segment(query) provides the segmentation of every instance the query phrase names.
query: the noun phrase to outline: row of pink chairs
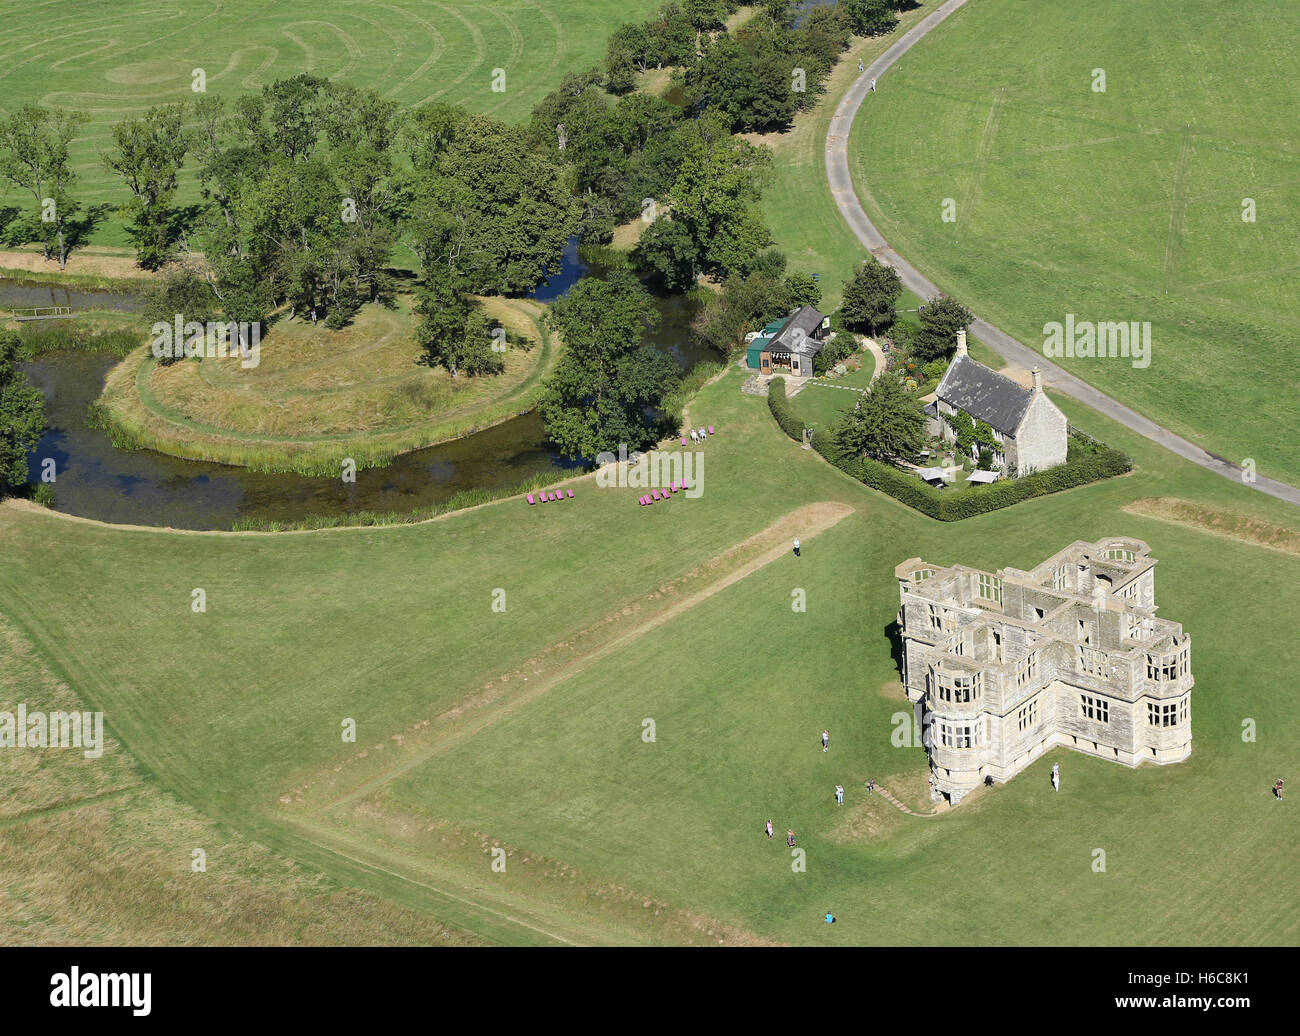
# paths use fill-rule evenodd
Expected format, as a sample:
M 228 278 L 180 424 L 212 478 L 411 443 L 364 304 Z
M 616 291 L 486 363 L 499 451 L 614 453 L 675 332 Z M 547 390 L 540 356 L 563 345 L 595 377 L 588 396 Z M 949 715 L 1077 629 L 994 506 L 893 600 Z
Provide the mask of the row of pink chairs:
M 544 491 L 539 493 L 540 498 L 540 502 L 550 502 L 564 500 L 564 490 L 559 490 L 554 492 Z M 534 494 L 527 494 L 527 501 L 529 505 L 534 505 L 538 502 Z M 574 493 L 572 489 L 567 489 L 567 495 L 569 499 L 574 499 Z
M 651 505 L 656 501 L 669 499 L 670 493 L 669 489 L 657 490 L 652 490 L 652 494 L 641 496 L 638 501 L 641 506 Z M 680 490 L 684 490 L 688 488 L 685 482 L 678 483 L 674 481 L 670 485 L 671 493 L 676 493 Z

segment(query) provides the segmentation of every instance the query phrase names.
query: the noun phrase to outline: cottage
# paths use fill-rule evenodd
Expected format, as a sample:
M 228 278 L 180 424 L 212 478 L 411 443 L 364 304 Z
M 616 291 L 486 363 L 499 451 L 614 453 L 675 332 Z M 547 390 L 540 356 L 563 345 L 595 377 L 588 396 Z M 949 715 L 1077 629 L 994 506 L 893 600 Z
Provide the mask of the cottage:
M 777 373 L 788 374 L 801 379 L 811 377 L 814 372 L 815 357 L 821 351 L 830 320 L 812 306 L 802 306 L 783 319 L 769 323 L 747 346 L 747 366 L 763 375 Z
M 1068 419 L 1043 393 L 1041 373 L 1036 367 L 1032 373 L 1032 388 L 1027 388 L 974 360 L 968 355 L 965 329 L 957 332 L 957 350 L 935 393 L 935 401 L 926 407 L 930 433 L 952 442 L 957 437 L 951 420 L 959 411 L 990 427 L 992 440 L 993 466 L 1007 475 L 1024 475 L 1064 463 L 1067 459 Z M 972 448 L 972 459 L 978 459 L 979 443 Z
M 1027 572 L 1006 567 L 993 573 L 958 565 L 945 568 L 914 558 L 898 566 L 904 681 L 908 698 L 916 704 L 932 771 L 935 795 L 955 803 L 982 782 L 1006 782 L 1052 747 L 1062 746 L 1134 767 L 1144 762 L 1177 763 L 1192 751 L 1190 638 L 1178 623 L 1156 617 L 1154 567 L 1147 543 L 1123 537 L 1094 542 L 1077 541 Z

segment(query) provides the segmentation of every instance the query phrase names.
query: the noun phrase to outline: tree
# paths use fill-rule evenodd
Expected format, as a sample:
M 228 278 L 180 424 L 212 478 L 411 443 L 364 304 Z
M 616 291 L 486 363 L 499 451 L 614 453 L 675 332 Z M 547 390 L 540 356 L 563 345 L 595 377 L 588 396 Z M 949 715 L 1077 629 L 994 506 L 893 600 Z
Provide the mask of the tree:
M 838 7 L 846 12 L 853 34 L 861 36 L 878 36 L 887 34 L 897 28 L 899 21 L 892 0 L 840 0 Z
M 913 345 L 913 357 L 924 363 L 931 360 L 950 357 L 955 352 L 957 331 L 968 328 L 975 317 L 964 305 L 949 296 L 938 296 L 920 307 L 918 312 L 919 326 Z
M 832 435 L 837 446 L 846 452 L 884 461 L 916 455 L 925 439 L 925 415 L 914 394 L 908 391 L 894 372 L 886 371 L 875 378 L 866 394 L 833 430 Z
M 893 323 L 896 303 L 904 289 L 897 271 L 872 258 L 863 262 L 844 286 L 841 305 L 841 314 L 846 326 L 863 330 L 872 335 Z
M 420 180 L 415 189 L 415 207 L 424 211 L 423 224 L 438 223 L 438 203 L 423 195 L 428 187 L 455 197 L 456 211 L 449 219 L 441 219 L 442 230 L 451 233 L 459 247 L 458 269 L 467 289 L 479 294 L 519 294 L 531 291 L 544 279 L 546 269 L 558 270 L 567 240 L 575 232 L 582 215 L 581 204 L 573 194 L 574 176 L 537 146 L 524 129 L 474 115 L 460 125 L 455 136 L 437 163 L 438 178 Z
M 445 278 L 427 284 L 419 293 L 416 309 L 421 318 L 417 328 L 417 339 L 425 350 L 425 362 L 432 366 L 439 365 L 446 368 L 454 380 L 460 373 L 470 376 L 500 373 L 504 368 L 503 358 L 491 348 L 493 340 L 487 319 L 468 299 L 454 290 Z
M 771 242 L 757 205 L 762 179 L 771 162 L 771 151 L 756 147 L 745 140 L 727 136 L 722 139 L 700 139 L 693 142 L 683 160 L 671 192 L 673 219 L 685 225 L 700 252 L 704 270 L 725 275 L 734 271 L 747 272 L 761 249 Z
M 170 268 L 159 278 L 151 283 L 145 297 L 143 312 L 144 321 L 149 324 L 164 323 L 170 326 L 179 317 L 182 323 L 196 322 L 204 324 L 217 319 L 219 302 L 210 284 L 194 264 L 182 263 Z M 160 360 L 165 365 L 182 357 L 174 356 Z
M 648 54 L 651 44 L 650 36 L 644 24 L 636 23 L 627 23 L 618 27 L 608 39 L 605 64 L 607 88 L 613 93 L 623 94 L 632 90 L 635 85 L 637 72 L 646 70 L 648 66 Z
M 728 11 L 724 0 L 683 0 L 682 7 L 687 18 L 698 31 L 710 31 L 723 28 Z
M 794 307 L 787 283 L 776 276 L 757 270 L 747 275 L 734 274 L 724 283 L 721 295 L 708 303 L 692 322 L 692 332 L 696 340 L 730 359 L 737 353 L 747 332 L 761 328 L 775 318 L 786 315 Z
M 29 384 L 26 375 L 16 367 L 20 339 L 16 331 L 0 329 L 0 490 L 17 488 L 28 483 L 28 455 L 38 444 L 45 425 L 44 398 L 41 392 Z
M 0 174 L 15 185 L 33 194 L 43 230 L 41 237 L 45 259 L 51 259 L 51 247 L 56 247 L 60 270 L 66 269 L 68 255 L 67 226 L 77 207 L 68 192 L 76 177 L 69 158 L 69 144 L 77 129 L 89 119 L 85 114 L 61 109 L 47 110 L 28 104 L 0 123 Z
M 685 292 L 695 285 L 700 256 L 697 245 L 684 225 L 669 218 L 660 218 L 647 227 L 631 253 L 632 260 L 638 267 L 655 275 L 669 292 L 676 293 Z
M 178 103 L 148 109 L 142 119 L 127 118 L 115 125 L 111 131 L 117 149 L 104 156 L 104 163 L 122 177 L 133 197 L 127 209 L 133 219 L 128 231 L 136 245 L 138 265 L 149 270 L 157 270 L 166 262 L 174 238 L 173 215 L 170 204 L 177 185 L 177 175 L 184 162 L 189 146 L 189 134 L 183 130 L 185 106 Z
M 790 299 L 793 306 L 816 306 L 820 304 L 822 297 L 822 290 L 818 281 L 810 275 L 795 272 L 788 275 L 785 280 L 790 295 Z
M 686 71 L 685 88 L 688 105 L 697 110 L 712 109 L 725 113 L 732 130 L 764 132 L 789 127 L 802 95 L 792 89 L 792 68 L 798 63 L 791 58 L 788 40 L 777 41 L 765 34 L 750 32 L 735 38 L 724 35 L 706 43 L 697 61 Z
M 650 415 L 681 376 L 672 359 L 641 339 L 658 317 L 649 294 L 633 275 L 616 270 L 604 280 L 586 277 L 552 307 L 552 325 L 565 342 L 565 351 L 553 374 L 548 379 L 539 405 L 549 436 L 567 456 L 593 459 L 601 452 L 616 452 L 621 443 L 636 449 L 657 440 L 655 421 Z

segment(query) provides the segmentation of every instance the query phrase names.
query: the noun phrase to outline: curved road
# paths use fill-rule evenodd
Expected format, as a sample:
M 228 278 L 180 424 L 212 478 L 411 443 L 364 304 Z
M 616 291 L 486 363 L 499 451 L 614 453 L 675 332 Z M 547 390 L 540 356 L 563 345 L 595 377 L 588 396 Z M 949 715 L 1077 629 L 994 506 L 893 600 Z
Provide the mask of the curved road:
M 847 147 L 854 118 L 870 90 L 871 81 L 880 77 L 926 34 L 969 0 L 947 0 L 896 41 L 857 78 L 841 100 L 830 123 L 826 141 L 825 162 L 830 188 L 841 214 L 861 243 L 880 261 L 896 269 L 904 285 L 923 299 L 942 294 L 938 288 L 892 249 L 870 221 L 854 191 L 848 163 Z M 1254 482 L 1242 482 L 1242 468 L 1169 431 L 1092 386 L 989 323 L 977 318 L 972 323 L 973 334 L 998 352 L 1009 363 L 1028 368 L 1040 367 L 1045 383 L 1065 393 L 1176 454 L 1229 479 L 1300 507 L 1300 488 L 1258 475 Z

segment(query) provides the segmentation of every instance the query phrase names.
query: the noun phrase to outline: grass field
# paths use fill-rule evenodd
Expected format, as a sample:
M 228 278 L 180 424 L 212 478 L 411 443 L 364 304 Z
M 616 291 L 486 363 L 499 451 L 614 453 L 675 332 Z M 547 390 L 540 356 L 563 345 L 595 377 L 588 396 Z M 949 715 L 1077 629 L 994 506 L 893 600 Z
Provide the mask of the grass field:
M 774 157 L 771 180 L 765 185 L 761 209 L 778 247 L 788 256 L 790 270 L 817 275 L 824 294 L 820 308 L 827 313 L 838 307 L 843 283 L 867 255 L 835 207 L 825 171 L 825 141 L 830 122 L 841 96 L 858 75 L 858 62 L 868 65 L 931 9 L 930 4 L 903 12 L 897 31 L 881 38 L 855 38 L 826 82 L 826 92 L 814 109 L 798 114 L 791 129 L 783 133 L 751 134 L 746 138 L 771 147 Z M 898 303 L 900 309 L 916 307 L 916 298 L 908 293 Z
M 702 391 L 690 416 L 719 430 L 703 449 L 702 497 L 639 509 L 635 489 L 598 489 L 587 475 L 564 506 L 504 501 L 418 526 L 294 534 L 181 534 L 113 529 L 11 504 L 0 508 L 0 610 L 65 684 L 98 709 L 143 779 L 210 821 L 335 882 L 492 943 L 1291 943 L 1300 932 L 1299 908 L 1285 896 L 1296 825 L 1268 793 L 1300 733 L 1290 689 L 1300 650 L 1278 619 L 1300 608 L 1300 572 L 1294 511 L 1166 454 L 1062 398 L 1071 421 L 1136 456 L 1134 474 L 945 526 L 858 485 L 785 438 L 734 369 Z M 894 714 L 905 710 L 887 630 L 898 608 L 893 565 L 910 556 L 989 567 L 1030 565 L 1073 540 L 1116 534 L 1146 538 L 1158 559 L 1159 608 L 1195 635 L 1194 755 L 1184 765 L 1131 770 L 1058 749 L 1006 786 L 980 792 L 942 818 L 910 818 L 862 789 L 871 777 L 919 810 L 924 802 L 924 751 L 891 746 Z M 808 851 L 807 873 L 793 874 L 787 849 L 760 831 L 769 816 Z M 66 850 L 24 827 L 23 868 L 38 851 L 62 868 Z M 27 869 L 7 868 L 9 897 L 33 895 Z M 1187 501 L 1183 508 L 1140 514 L 1128 506 L 1155 497 Z M 167 850 L 187 859 L 192 836 L 160 829 Z M 161 939 L 180 938 L 185 926 L 159 908 Z M 110 804 L 90 803 L 60 816 L 99 816 Z M 1092 872 L 1092 849 L 1107 849 L 1108 873 Z M 1054 761 L 1066 778 L 1060 796 L 1046 782 Z M 207 612 L 191 612 L 192 588 L 206 589 Z M 1258 742 L 1241 741 L 1245 718 L 1258 724 Z M 793 589 L 806 591 L 807 612 L 792 611 Z M 356 721 L 357 743 L 341 740 L 343 721 Z M 832 730 L 832 752 L 817 751 L 821 728 Z M 504 874 L 490 868 L 496 847 L 506 851 Z M 847 787 L 846 806 L 834 806 L 833 784 Z M 804 538 L 804 557 L 789 556 L 792 536 Z M 93 901 L 110 919 L 116 907 L 106 896 Z
M 349 327 L 333 332 L 300 317 L 276 321 L 262 340 L 258 365 L 245 369 L 238 358 L 217 358 L 160 366 L 146 346 L 111 371 L 101 402 L 111 427 L 126 442 L 173 455 L 274 471 L 338 474 L 341 458 L 350 457 L 361 467 L 387 461 L 392 456 L 462 435 L 530 410 L 560 352 L 551 335 L 543 335 L 538 322 L 546 307 L 533 301 L 494 297 L 475 300 L 491 322 L 529 345 L 511 344 L 501 356 L 506 367 L 500 375 L 452 378 L 446 370 L 422 365 L 409 298 L 401 297 L 392 308 L 366 305 Z
M 81 0 L 55 0 L 21 8 L 8 5 L 0 30 L 0 109 L 11 111 L 29 103 L 86 110 L 92 119 L 72 148 L 81 180 L 74 195 L 84 205 L 125 203 L 128 192 L 99 159 L 109 147 L 111 125 L 152 105 L 193 99 L 193 70 L 205 71 L 207 93 L 228 98 L 303 72 L 371 88 L 409 107 L 437 99 L 510 120 L 520 120 L 567 72 L 585 70 L 603 58 L 607 36 L 621 22 L 647 18 L 661 0 L 627 0 L 618 4 L 577 0 L 395 0 L 379 4 L 354 0 L 276 0 L 206 0 L 164 9 L 149 0 L 123 0 L 110 4 Z M 129 246 L 119 218 L 104 221 L 94 239 L 97 244 Z M 28 206 L 31 198 L 0 187 L 0 206 Z M 181 203 L 198 200 L 193 177 L 182 173 Z M 492 91 L 494 69 L 505 70 L 505 91 Z
M 1293 447 L 1300 423 L 1294 355 L 1300 335 L 1300 302 L 1292 286 L 1300 266 L 1296 173 L 1300 142 L 1289 83 L 1300 8 L 1283 0 L 1236 6 L 1191 0 L 1176 5 L 1108 0 L 1081 8 L 1068 1 L 978 0 L 950 17 L 887 74 L 856 120 L 850 151 L 854 183 L 866 209 L 891 244 L 939 285 L 1030 346 L 1040 347 L 1049 321 L 1149 321 L 1153 329 L 1151 366 L 1135 369 L 1127 358 L 1056 361 L 1163 425 L 1238 464 L 1253 458 L 1260 472 L 1294 483 L 1300 478 L 1300 455 Z M 1243 222 L 1244 199 L 1254 200 L 1256 221 Z M 941 219 L 945 198 L 955 203 L 955 222 Z M 1105 92 L 1093 91 L 1098 68 L 1105 71 Z

